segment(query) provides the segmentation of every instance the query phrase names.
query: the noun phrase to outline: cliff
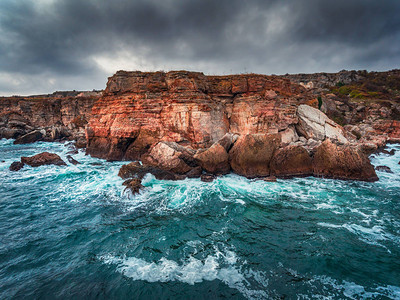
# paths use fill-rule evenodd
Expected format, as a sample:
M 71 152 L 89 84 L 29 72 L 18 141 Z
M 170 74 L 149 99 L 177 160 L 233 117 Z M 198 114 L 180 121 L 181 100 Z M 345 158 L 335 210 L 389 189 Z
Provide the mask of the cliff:
M 255 75 L 207 76 L 201 73 L 182 71 L 148 73 L 119 71 L 109 79 L 103 95 L 94 105 L 87 130 L 88 145 L 87 152 L 92 155 L 104 158 L 133 160 L 137 159 L 148 150 L 151 145 L 159 141 L 171 141 L 194 148 L 207 148 L 228 133 L 242 134 L 275 133 L 283 131 L 297 122 L 296 109 L 299 104 L 312 100 L 313 96 L 303 87 L 287 79 L 276 76 Z
M 86 145 L 85 132 L 85 127 L 90 117 L 93 104 L 100 96 L 102 92 L 56 92 L 52 94 L 24 97 L 16 96 L 0 98 L 0 138 L 16 138 L 18 142 L 41 140 L 50 141 L 65 139 L 78 140 L 82 147 Z M 40 135 L 34 140 L 26 139 L 22 137 L 36 132 Z

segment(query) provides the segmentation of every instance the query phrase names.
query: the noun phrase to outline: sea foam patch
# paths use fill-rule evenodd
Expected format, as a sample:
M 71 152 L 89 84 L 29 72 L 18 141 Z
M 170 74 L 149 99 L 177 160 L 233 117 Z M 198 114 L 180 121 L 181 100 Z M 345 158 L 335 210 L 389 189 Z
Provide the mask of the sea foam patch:
M 220 280 L 230 287 L 236 289 L 248 299 L 265 299 L 268 295 L 266 289 L 269 281 L 264 279 L 262 273 L 253 270 L 242 272 L 240 266 L 237 266 L 237 259 L 236 254 L 232 251 L 227 251 L 223 253 L 217 250 L 215 254 L 206 256 L 203 260 L 190 256 L 181 262 L 177 262 L 163 257 L 157 262 L 151 262 L 135 257 L 125 257 L 121 258 L 111 255 L 106 255 L 100 258 L 105 264 L 112 264 L 117 266 L 117 271 L 134 280 L 141 280 L 149 282 L 171 282 L 176 281 L 187 284 L 192 285 L 206 281 Z M 248 279 L 252 278 L 258 282 L 264 284 L 263 289 L 257 290 L 251 289 Z

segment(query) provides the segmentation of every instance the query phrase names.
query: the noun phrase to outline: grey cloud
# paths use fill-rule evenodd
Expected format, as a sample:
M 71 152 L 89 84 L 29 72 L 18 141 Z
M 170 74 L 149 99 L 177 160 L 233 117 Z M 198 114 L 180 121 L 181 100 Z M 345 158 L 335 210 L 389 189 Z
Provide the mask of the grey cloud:
M 337 71 L 345 68 L 376 69 L 400 67 L 400 3 L 396 0 L 375 1 L 367 0 L 341 0 L 331 1 L 309 0 L 266 0 L 243 1 L 237 0 L 158 0 L 117 1 L 73 0 L 36 1 L 32 0 L 1 0 L 0 8 L 0 94 L 13 93 L 19 89 L 21 94 L 29 92 L 53 92 L 48 89 L 88 89 L 104 87 L 107 78 L 113 70 L 106 69 L 97 63 L 95 58 L 106 57 L 110 60 L 123 59 L 118 56 L 121 51 L 137 59 L 143 69 L 189 69 L 212 73 L 246 72 L 274 73 L 328 71 Z M 16 83 L 9 80 L 10 76 L 25 78 Z M 31 88 L 25 87 L 21 82 L 33 83 Z M 52 83 L 48 84 L 48 77 L 53 78 Z

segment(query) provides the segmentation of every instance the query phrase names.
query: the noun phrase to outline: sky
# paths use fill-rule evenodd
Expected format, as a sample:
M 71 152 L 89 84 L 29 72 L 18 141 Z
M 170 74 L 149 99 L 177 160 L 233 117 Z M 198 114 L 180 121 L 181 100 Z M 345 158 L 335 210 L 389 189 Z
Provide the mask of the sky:
M 250 73 L 273 74 L 325 72 L 356 69 L 378 71 L 400 68 L 400 0 L 160 0 L 0 0 L 0 95 L 21 95 L 50 93 L 61 90 L 81 90 L 104 89 L 109 76 L 118 70 L 163 71 L 186 69 L 216 75 Z

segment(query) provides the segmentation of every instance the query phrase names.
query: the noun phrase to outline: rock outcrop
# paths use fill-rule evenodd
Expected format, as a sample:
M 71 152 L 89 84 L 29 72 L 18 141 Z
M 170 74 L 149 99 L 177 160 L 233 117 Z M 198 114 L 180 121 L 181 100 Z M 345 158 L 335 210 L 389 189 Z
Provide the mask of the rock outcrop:
M 15 96 L 9 97 L 0 97 L 0 138 L 15 138 L 17 144 L 30 143 L 40 140 L 47 141 L 55 141 L 64 139 L 77 141 L 85 146 L 86 142 L 85 126 L 90 118 L 93 104 L 100 96 L 102 92 L 57 92 L 53 94 L 24 97 Z
M 338 179 L 344 179 L 368 181 L 377 181 L 378 179 L 374 169 L 367 156 L 357 146 L 345 145 L 337 145 L 333 143 L 328 139 L 321 144 L 316 150 L 313 160 L 313 170 L 314 176 Z
M 255 134 L 278 133 L 297 123 L 296 109 L 298 105 L 313 98 L 304 88 L 278 76 L 255 75 L 207 76 L 201 73 L 181 71 L 147 73 L 119 71 L 108 80 L 107 87 L 102 97 L 94 104 L 87 132 L 88 144 L 87 153 L 101 158 L 134 160 L 138 159 L 149 150 L 151 146 L 161 141 L 175 142 L 195 149 L 208 148 L 227 133 L 240 134 Z
M 44 165 L 49 165 L 66 166 L 67 164 L 62 160 L 60 156 L 54 153 L 45 152 L 29 157 L 21 157 L 21 162 L 28 165 L 32 167 L 36 167 Z

